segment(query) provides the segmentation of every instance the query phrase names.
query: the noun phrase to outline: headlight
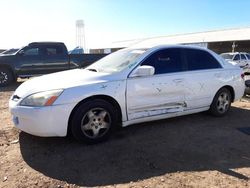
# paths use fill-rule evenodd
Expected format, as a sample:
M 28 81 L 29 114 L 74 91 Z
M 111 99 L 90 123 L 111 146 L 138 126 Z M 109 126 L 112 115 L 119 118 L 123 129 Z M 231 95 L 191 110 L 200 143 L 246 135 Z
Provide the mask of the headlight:
M 50 90 L 52 91 L 48 91 L 36 93 L 28 96 L 21 101 L 20 105 L 23 106 L 29 106 L 38 107 L 47 106 L 51 106 L 60 95 L 63 91 L 64 90 Z

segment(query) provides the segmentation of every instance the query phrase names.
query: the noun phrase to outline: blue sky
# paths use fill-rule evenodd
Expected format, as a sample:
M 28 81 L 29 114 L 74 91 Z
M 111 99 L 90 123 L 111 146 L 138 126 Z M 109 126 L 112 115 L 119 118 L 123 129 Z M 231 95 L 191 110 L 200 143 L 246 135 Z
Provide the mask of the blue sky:
M 108 46 L 112 42 L 130 39 L 194 32 L 221 29 L 250 26 L 250 16 L 249 12 L 250 6 L 250 1 L 246 0 L 163 0 L 44 0 L 40 1 L 36 0 L 0 0 L 0 16 L 1 20 L 0 39 L 0 49 L 4 48 L 19 47 L 33 41 L 61 41 L 66 43 L 69 48 L 75 47 L 75 21 L 78 19 L 83 19 L 85 23 L 86 41 L 87 48 L 95 48 Z

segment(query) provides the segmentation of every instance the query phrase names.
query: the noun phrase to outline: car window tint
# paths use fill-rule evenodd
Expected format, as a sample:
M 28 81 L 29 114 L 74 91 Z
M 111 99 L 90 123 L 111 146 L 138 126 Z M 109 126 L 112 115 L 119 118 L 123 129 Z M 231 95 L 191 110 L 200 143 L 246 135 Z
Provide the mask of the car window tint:
M 190 70 L 195 70 L 208 69 L 221 68 L 221 66 L 219 62 L 210 54 L 207 52 L 203 50 L 193 49 L 185 49 L 186 55 L 187 65 L 187 69 Z
M 39 55 L 39 48 L 29 48 L 24 51 L 24 55 L 26 56 Z
M 238 53 L 237 56 L 236 54 L 233 60 L 236 61 L 240 60 L 240 57 Z
M 142 64 L 143 65 L 149 65 L 154 67 L 155 69 L 155 74 L 160 74 L 176 72 L 183 71 L 183 65 L 181 59 L 181 53 L 180 49 L 176 48 L 172 48 L 170 49 L 166 49 L 158 51 L 148 57 Z
M 246 60 L 246 56 L 243 54 L 240 55 L 241 59 L 242 60 Z
M 59 55 L 63 53 L 63 51 L 61 47 L 57 46 L 49 46 L 51 47 L 47 47 L 45 51 L 46 56 L 47 55 L 51 55 L 49 56 L 54 55 Z
M 246 54 L 248 60 L 250 60 L 250 54 Z
M 56 49 L 54 48 L 47 48 L 47 55 L 56 55 L 57 53 Z

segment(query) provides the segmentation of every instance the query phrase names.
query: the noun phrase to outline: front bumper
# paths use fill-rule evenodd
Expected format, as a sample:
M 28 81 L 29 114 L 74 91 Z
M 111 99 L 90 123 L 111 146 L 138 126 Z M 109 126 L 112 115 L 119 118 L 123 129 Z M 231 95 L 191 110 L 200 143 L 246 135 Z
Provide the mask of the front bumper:
M 68 122 L 71 112 L 76 104 L 67 104 L 59 105 L 44 107 L 34 107 L 18 106 L 18 103 L 10 99 L 9 104 L 10 112 L 11 112 L 13 120 L 14 123 L 17 128 L 27 133 L 37 136 L 46 137 L 50 137 L 57 136 L 62 137 L 67 135 Z

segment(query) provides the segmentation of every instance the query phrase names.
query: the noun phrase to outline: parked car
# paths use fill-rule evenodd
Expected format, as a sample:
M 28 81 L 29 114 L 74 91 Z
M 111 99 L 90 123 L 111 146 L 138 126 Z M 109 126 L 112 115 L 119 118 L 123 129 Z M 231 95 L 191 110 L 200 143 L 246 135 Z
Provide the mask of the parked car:
M 1 53 L 0 54 L 1 55 L 7 55 L 16 53 L 19 49 L 17 48 L 11 48 L 13 49 L 6 50 Z
M 128 48 L 118 51 L 107 56 L 84 69 L 80 69 L 65 71 L 34 78 L 25 82 L 17 88 L 9 102 L 9 106 L 15 126 L 23 131 L 34 135 L 46 137 L 53 136 L 58 136 L 62 137 L 71 132 L 77 140 L 92 143 L 100 142 L 108 138 L 110 134 L 115 127 L 120 126 L 124 127 L 132 124 L 190 114 L 209 110 L 214 116 L 222 116 L 226 114 L 230 108 L 231 102 L 239 99 L 243 96 L 245 87 L 241 69 L 228 63 L 213 52 L 209 50 L 197 47 L 185 46 L 159 46 L 148 49 L 136 49 Z
M 0 87 L 8 85 L 14 81 L 19 77 L 24 78 L 61 71 L 71 69 L 78 68 L 82 68 L 87 66 L 107 55 L 105 54 L 68 54 L 68 51 L 66 47 L 63 43 L 55 42 L 36 42 L 20 49 L 17 53 L 6 55 L 0 55 Z
M 233 63 L 231 64 L 236 65 L 243 69 L 245 73 L 250 73 L 250 55 L 249 53 L 241 52 L 235 52 L 233 53 L 222 53 L 221 56 L 230 63 Z

